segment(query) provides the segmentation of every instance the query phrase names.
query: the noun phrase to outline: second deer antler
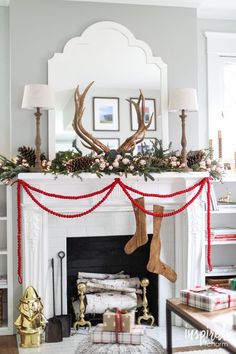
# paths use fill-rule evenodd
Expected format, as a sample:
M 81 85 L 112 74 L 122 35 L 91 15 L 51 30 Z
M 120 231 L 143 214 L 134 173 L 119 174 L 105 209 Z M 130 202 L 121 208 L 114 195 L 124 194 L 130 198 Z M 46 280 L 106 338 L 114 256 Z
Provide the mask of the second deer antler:
M 137 116 L 138 122 L 138 129 L 132 136 L 128 137 L 118 149 L 118 152 L 130 152 L 134 150 L 135 146 L 139 143 L 144 139 L 146 130 L 149 128 L 152 122 L 153 116 L 153 112 L 148 123 L 146 125 L 144 120 L 145 116 L 145 99 L 143 94 L 141 90 L 140 89 L 140 94 L 138 99 L 137 102 L 136 102 L 131 99 L 126 100 L 131 103 L 135 108 Z

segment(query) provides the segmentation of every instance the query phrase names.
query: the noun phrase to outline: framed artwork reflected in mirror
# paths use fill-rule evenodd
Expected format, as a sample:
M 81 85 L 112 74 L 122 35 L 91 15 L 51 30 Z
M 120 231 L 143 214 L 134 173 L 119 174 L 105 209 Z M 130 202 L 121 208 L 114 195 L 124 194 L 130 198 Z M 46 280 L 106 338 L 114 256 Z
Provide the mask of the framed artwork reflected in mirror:
M 151 98 L 145 98 L 145 106 L 144 121 L 146 125 L 149 122 L 152 115 L 153 114 L 152 122 L 150 126 L 147 130 L 150 131 L 155 131 L 156 129 L 156 103 L 155 99 Z M 132 131 L 136 131 L 138 128 L 138 121 L 136 111 L 134 105 L 133 106 L 130 102 L 130 107 L 131 125 L 131 129 Z M 130 98 L 131 101 L 137 102 L 138 99 L 136 98 Z
M 151 138 L 147 138 L 143 139 L 143 141 L 136 145 L 134 150 L 134 154 L 137 154 L 142 152 L 142 150 L 150 150 L 152 148 L 154 141 L 155 143 L 155 138 L 149 137 Z
M 93 97 L 93 127 L 94 131 L 119 131 L 119 98 L 115 97 L 105 98 L 107 97 Z
M 120 144 L 120 139 L 118 138 L 99 138 L 100 142 L 101 142 L 108 147 L 109 147 L 110 150 L 117 150 Z

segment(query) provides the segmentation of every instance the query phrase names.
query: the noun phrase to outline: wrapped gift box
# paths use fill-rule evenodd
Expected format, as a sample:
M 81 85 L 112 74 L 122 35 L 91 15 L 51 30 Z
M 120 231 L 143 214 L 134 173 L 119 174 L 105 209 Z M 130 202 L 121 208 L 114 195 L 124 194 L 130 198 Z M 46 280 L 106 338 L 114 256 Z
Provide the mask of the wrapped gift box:
M 236 306 L 236 292 L 229 290 L 223 288 L 210 286 L 211 287 L 198 288 L 187 290 L 181 290 L 180 294 L 181 302 L 190 306 L 202 309 L 208 311 L 213 311 L 217 310 Z
M 91 339 L 93 343 L 100 343 L 109 344 L 113 343 L 138 345 L 142 344 L 143 337 L 144 333 L 144 327 L 140 325 L 136 325 L 132 330 L 131 332 L 120 332 L 118 333 L 105 331 L 104 328 L 103 324 L 98 324 L 90 333 Z
M 135 313 L 134 311 L 126 312 L 127 313 L 118 312 L 106 311 L 103 315 L 103 321 L 104 331 L 106 331 L 110 332 L 118 330 L 120 332 L 130 332 L 134 326 L 135 324 Z

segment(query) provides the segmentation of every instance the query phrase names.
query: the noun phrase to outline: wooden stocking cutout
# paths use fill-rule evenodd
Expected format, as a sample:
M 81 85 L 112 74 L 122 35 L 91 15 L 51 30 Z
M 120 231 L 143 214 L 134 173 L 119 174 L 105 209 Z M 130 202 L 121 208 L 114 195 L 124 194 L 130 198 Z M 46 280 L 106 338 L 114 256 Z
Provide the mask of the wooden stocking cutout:
M 148 238 L 146 228 L 146 214 L 134 205 L 133 206 L 136 222 L 136 231 L 134 235 L 126 244 L 124 250 L 126 254 L 130 254 L 134 252 L 136 249 L 145 244 L 148 242 Z M 136 200 L 140 205 L 144 207 L 144 199 L 145 198 L 141 197 L 136 199 Z
M 150 247 L 150 252 L 149 261 L 147 266 L 147 270 L 150 272 L 163 275 L 165 277 L 172 282 L 175 282 L 177 278 L 177 275 L 173 269 L 169 266 L 161 261 L 160 258 L 161 247 L 160 232 L 162 217 L 153 217 L 153 236 Z M 153 209 L 154 213 L 161 214 L 163 214 L 164 210 L 163 206 L 155 205 L 154 204 Z

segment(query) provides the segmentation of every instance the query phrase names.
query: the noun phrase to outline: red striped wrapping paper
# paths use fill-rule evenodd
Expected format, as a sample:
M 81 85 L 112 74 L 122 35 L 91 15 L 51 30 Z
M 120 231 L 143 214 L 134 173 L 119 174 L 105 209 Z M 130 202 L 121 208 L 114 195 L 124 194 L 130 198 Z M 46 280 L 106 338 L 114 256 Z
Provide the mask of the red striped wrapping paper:
M 142 325 L 136 325 L 132 330 L 131 332 L 119 332 L 118 335 L 118 343 L 123 344 L 129 344 L 138 345 L 142 344 L 144 333 L 145 333 L 144 328 Z M 110 343 L 115 343 L 117 342 L 116 337 L 116 333 L 114 332 L 108 332 L 104 331 L 103 324 L 99 324 L 90 332 L 90 336 L 93 343 L 105 343 L 103 344 Z
M 218 287 L 208 287 L 207 289 L 202 291 L 182 290 L 180 291 L 180 295 L 181 303 L 194 307 L 208 311 L 213 311 L 225 308 L 234 307 L 236 306 L 236 292 L 222 288 Z

